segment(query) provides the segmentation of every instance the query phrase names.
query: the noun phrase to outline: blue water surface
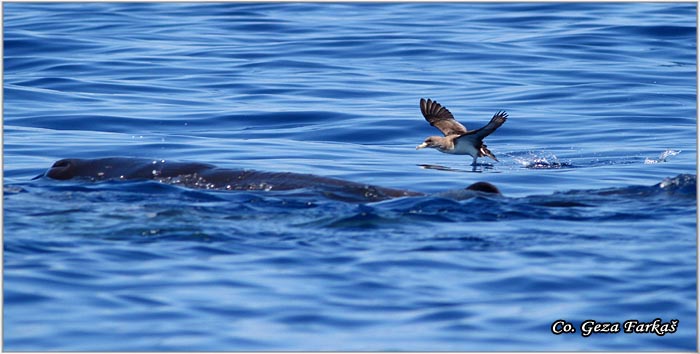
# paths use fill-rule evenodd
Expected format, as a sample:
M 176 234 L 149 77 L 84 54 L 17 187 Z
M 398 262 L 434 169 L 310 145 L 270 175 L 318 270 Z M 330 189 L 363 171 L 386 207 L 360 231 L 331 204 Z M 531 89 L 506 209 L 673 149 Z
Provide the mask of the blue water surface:
M 688 3 L 4 3 L 4 350 L 34 351 L 285 350 L 657 350 L 696 351 L 696 4 Z M 60 158 L 98 158 L 111 156 L 204 162 L 223 167 L 307 173 L 428 194 L 375 202 L 344 202 L 306 191 L 229 191 L 197 189 L 150 180 L 102 181 L 35 179 Z M 414 149 L 426 136 L 440 134 L 421 117 L 417 103 L 421 97 L 437 99 L 470 129 L 481 127 L 497 110 L 506 110 L 511 118 L 485 141 L 500 162 L 481 158 L 474 169 L 470 157 Z M 676 331 L 662 336 L 652 333 L 580 334 L 583 320 L 649 322 L 679 320 Z M 504 196 L 434 194 L 463 188 L 479 180 L 495 184 Z M 573 323 L 577 333 L 554 335 L 549 329 L 558 318 Z

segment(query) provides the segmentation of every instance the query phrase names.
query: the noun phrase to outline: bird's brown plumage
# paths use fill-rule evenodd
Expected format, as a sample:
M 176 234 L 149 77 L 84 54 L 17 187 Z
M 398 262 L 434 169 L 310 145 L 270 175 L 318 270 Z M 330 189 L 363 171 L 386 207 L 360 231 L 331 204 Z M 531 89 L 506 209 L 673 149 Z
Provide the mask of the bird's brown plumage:
M 438 129 L 446 136 L 455 134 L 460 135 L 468 132 L 468 130 L 462 124 L 455 120 L 451 112 L 437 102 L 430 99 L 426 100 L 422 98 L 420 100 L 420 108 L 424 117 L 430 124 Z

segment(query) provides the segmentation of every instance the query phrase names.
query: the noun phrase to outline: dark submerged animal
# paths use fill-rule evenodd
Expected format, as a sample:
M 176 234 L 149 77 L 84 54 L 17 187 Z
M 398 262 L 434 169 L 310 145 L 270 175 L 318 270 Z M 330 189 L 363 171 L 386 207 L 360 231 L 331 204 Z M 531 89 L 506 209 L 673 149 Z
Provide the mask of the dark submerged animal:
M 120 180 L 151 179 L 192 188 L 230 190 L 278 190 L 313 189 L 330 198 L 347 201 L 377 201 L 401 197 L 426 195 L 423 193 L 382 187 L 308 174 L 285 172 L 268 172 L 249 170 L 220 168 L 210 164 L 191 162 L 175 162 L 135 158 L 112 157 L 96 159 L 63 159 L 56 162 L 43 174 L 35 178 L 46 177 L 59 180 L 77 179 L 81 178 L 93 181 L 102 180 Z M 479 182 L 467 187 L 467 190 L 488 193 L 501 194 L 496 187 L 486 182 Z

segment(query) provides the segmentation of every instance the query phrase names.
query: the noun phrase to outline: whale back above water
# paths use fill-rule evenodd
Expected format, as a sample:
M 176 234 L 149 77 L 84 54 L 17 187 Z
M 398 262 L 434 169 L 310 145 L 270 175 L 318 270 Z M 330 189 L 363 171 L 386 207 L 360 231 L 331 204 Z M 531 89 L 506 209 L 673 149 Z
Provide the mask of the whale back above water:
M 290 172 L 269 172 L 253 170 L 221 168 L 211 164 L 192 162 L 182 162 L 146 159 L 142 158 L 111 157 L 109 158 L 85 159 L 70 158 L 57 161 L 44 173 L 35 178 L 46 177 L 59 180 L 86 179 L 91 181 L 112 180 L 128 180 L 149 179 L 190 188 L 220 190 L 248 190 L 281 191 L 301 189 L 309 189 L 319 192 L 328 198 L 351 202 L 376 201 L 409 196 L 424 196 L 424 193 L 383 187 L 315 175 Z M 477 182 L 462 190 L 468 192 L 500 194 L 499 190 L 488 182 Z
M 124 179 L 152 179 L 160 177 L 171 177 L 182 175 L 193 174 L 210 169 L 217 168 L 213 165 L 201 163 L 183 162 L 166 162 L 163 160 L 154 160 L 135 158 L 114 157 L 112 158 L 86 159 L 71 158 L 58 160 L 46 171 L 45 176 L 53 179 L 64 180 L 79 178 L 85 178 L 93 180 Z
M 309 174 L 286 172 L 268 172 L 252 170 L 220 168 L 214 165 L 194 162 L 176 162 L 136 158 L 113 157 L 111 158 L 85 159 L 63 159 L 56 162 L 41 176 L 59 180 L 80 179 L 87 179 L 91 181 L 150 179 L 172 184 L 193 188 L 220 190 L 275 190 L 279 191 L 301 189 L 313 189 L 331 198 L 349 201 L 376 201 L 399 197 L 425 195 L 422 193 L 382 187 Z

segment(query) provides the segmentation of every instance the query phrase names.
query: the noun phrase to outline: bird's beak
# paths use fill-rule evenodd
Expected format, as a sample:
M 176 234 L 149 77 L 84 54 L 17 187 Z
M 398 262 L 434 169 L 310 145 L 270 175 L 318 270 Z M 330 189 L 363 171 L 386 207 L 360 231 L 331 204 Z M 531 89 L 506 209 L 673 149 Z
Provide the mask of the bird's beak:
M 419 144 L 421 145 L 416 146 L 416 150 L 425 148 L 429 145 L 428 144 L 424 142 L 425 143 Z

